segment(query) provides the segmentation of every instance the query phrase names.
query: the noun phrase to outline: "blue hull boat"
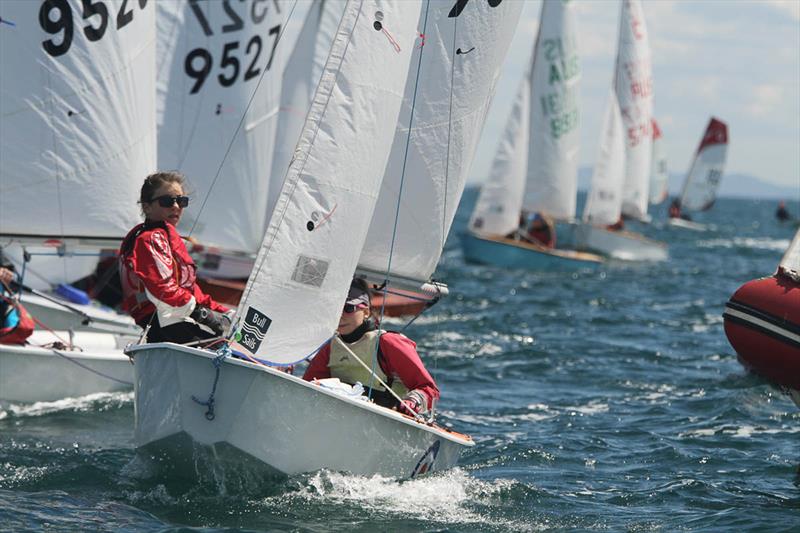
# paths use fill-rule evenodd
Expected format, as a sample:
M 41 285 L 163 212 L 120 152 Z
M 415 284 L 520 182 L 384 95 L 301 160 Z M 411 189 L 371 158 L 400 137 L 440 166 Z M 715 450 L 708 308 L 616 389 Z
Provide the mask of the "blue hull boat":
M 461 239 L 465 260 L 469 262 L 503 267 L 536 270 L 570 271 L 598 269 L 603 263 L 603 258 L 594 254 L 572 250 L 550 249 L 534 244 L 499 236 L 481 235 L 471 232 L 461 233 Z

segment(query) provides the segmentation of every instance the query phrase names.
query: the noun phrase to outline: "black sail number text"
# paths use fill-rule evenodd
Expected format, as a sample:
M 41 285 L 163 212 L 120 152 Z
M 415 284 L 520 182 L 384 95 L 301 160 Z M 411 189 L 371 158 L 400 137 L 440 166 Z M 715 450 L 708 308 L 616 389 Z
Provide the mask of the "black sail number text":
M 42 0 L 39 12 L 39 22 L 42 30 L 54 37 L 41 42 L 46 53 L 53 57 L 57 57 L 65 54 L 70 50 L 75 34 L 75 22 L 73 18 L 72 8 L 67 0 Z M 85 21 L 83 28 L 83 34 L 89 42 L 96 42 L 101 40 L 107 33 L 109 26 L 109 20 L 113 13 L 109 9 L 108 2 L 103 0 L 81 0 L 81 20 Z M 119 30 L 133 21 L 135 15 L 134 2 L 138 5 L 140 11 L 146 7 L 148 0 L 122 0 L 116 15 L 116 30 Z
M 222 87 L 229 87 L 235 84 L 242 72 L 242 66 L 247 65 L 241 77 L 243 81 L 248 81 L 259 76 L 263 70 L 259 64 L 262 51 L 264 46 L 262 36 L 253 34 L 244 47 L 240 47 L 240 41 L 230 41 L 225 43 L 220 51 L 217 72 L 217 80 Z M 184 62 L 185 73 L 195 81 L 190 90 L 190 94 L 194 94 L 200 91 L 214 68 L 214 61 L 212 53 L 205 48 L 195 48 L 188 53 Z M 270 53 L 264 70 L 269 71 L 272 65 L 282 25 L 278 24 L 269 29 L 268 36 L 271 40 Z

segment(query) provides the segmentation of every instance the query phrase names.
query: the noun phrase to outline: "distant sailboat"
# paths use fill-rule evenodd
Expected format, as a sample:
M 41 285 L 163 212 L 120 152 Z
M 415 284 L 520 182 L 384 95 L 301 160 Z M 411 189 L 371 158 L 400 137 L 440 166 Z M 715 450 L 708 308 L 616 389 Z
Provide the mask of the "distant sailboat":
M 773 276 L 750 281 L 741 286 L 730 298 L 723 313 L 725 333 L 732 347 L 736 350 L 740 362 L 747 368 L 787 390 L 794 401 L 800 408 L 800 230 L 798 230 Z
M 0 17 L 15 24 L 0 27 L 0 62 L 5 72 L 0 78 L 0 214 L 0 237 L 2 241 L 38 245 L 52 242 L 67 254 L 118 246 L 129 229 L 141 220 L 136 203 L 142 178 L 155 169 L 156 155 L 155 59 L 155 9 L 152 3 L 130 3 L 115 24 L 98 24 L 103 17 L 99 11 L 81 23 L 79 10 L 67 2 L 1 1 Z M 0 345 L 0 400 L 31 402 L 132 388 L 133 371 L 128 358 L 120 350 L 125 339 L 115 335 L 71 331 L 47 338 L 31 337 L 31 342 L 42 344 L 58 341 L 75 346 L 76 350 L 29 345 Z M 118 324 L 124 331 L 129 319 Z M 34 317 L 39 310 L 28 307 Z M 23 306 L 31 301 L 23 295 Z
M 688 213 L 705 211 L 711 208 L 715 201 L 718 188 L 722 178 L 726 159 L 729 138 L 727 125 L 719 119 L 712 117 L 701 140 L 691 166 L 684 182 L 680 198 L 676 200 L 681 216 L 670 216 L 668 223 L 673 226 L 696 230 L 705 230 L 707 226 L 689 220 Z
M 256 362 L 255 357 L 281 366 L 310 357 L 332 337 L 366 237 L 384 178 L 376 169 L 384 169 L 391 159 L 398 120 L 408 87 L 407 77 L 419 75 L 428 53 L 450 58 L 439 64 L 463 86 L 470 79 L 466 74 L 486 61 L 498 71 L 521 6 L 506 2 L 496 6 L 476 2 L 452 16 L 449 3 L 426 2 L 419 28 L 426 41 L 417 40 L 420 4 L 407 0 L 349 0 L 334 41 L 293 159 L 237 315 L 233 348 L 242 352 L 247 361 L 204 350 L 164 343 L 132 347 L 136 372 L 136 446 L 168 454 L 172 444 L 190 441 L 195 445 L 211 447 L 217 460 L 233 456 L 245 461 L 254 458 L 271 471 L 290 474 L 326 468 L 366 475 L 379 474 L 403 478 L 454 466 L 462 449 L 473 445 L 471 438 L 353 397 L 348 397 Z M 435 80 L 419 80 L 420 85 L 448 87 L 440 76 Z M 191 398 L 207 395 L 210 386 L 213 393 L 204 408 Z M 475 43 L 482 48 L 473 55 L 458 52 Z M 392 282 L 392 267 L 383 272 Z
M 621 8 L 617 60 L 613 87 L 609 94 L 596 164 L 592 176 L 591 185 L 584 208 L 582 222 L 573 224 L 571 238 L 578 249 L 590 251 L 621 260 L 660 261 L 668 257 L 667 246 L 635 232 L 622 230 L 618 226 L 623 214 L 643 220 L 647 215 L 651 149 L 650 143 L 652 119 L 651 114 L 653 96 L 650 52 L 641 4 L 638 0 L 624 0 Z
M 489 178 L 482 188 L 470 220 L 468 230 L 461 238 L 465 259 L 472 262 L 508 267 L 538 269 L 571 269 L 594 268 L 602 263 L 601 257 L 568 249 L 550 248 L 511 237 L 519 226 L 521 212 L 545 212 L 556 219 L 574 219 L 577 189 L 577 156 L 579 140 L 578 83 L 581 75 L 576 41 L 577 35 L 573 2 L 547 1 L 542 3 L 539 31 L 534 48 L 530 72 L 524 76 L 495 157 Z
M 649 201 L 650 205 L 658 205 L 668 198 L 668 169 L 666 156 L 663 147 L 662 132 L 655 119 L 652 120 L 652 154 L 650 178 L 650 197 Z

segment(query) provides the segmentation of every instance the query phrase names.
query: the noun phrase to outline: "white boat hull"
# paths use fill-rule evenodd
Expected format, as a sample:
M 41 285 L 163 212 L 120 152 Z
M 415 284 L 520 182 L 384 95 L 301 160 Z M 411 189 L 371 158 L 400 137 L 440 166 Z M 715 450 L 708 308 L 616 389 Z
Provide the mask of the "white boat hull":
M 25 403 L 47 401 L 84 396 L 89 394 L 130 390 L 133 385 L 133 366 L 121 348 L 111 347 L 115 342 L 109 334 L 87 334 L 110 338 L 101 340 L 93 349 L 83 342 L 86 351 L 66 351 L 27 345 L 0 345 L 0 401 Z M 68 338 L 68 333 L 60 332 L 67 336 L 61 338 Z
M 696 231 L 707 231 L 710 227 L 707 225 L 694 222 L 680 218 L 670 218 L 667 220 L 667 224 L 672 227 L 680 228 L 685 229 Z
M 272 368 L 229 357 L 221 363 L 212 419 L 207 418 L 208 409 L 191 398 L 208 399 L 215 379 L 214 353 L 167 343 L 134 346 L 128 350 L 135 358 L 135 444 L 149 453 L 162 454 L 180 461 L 187 442 L 211 451 L 211 457 L 229 459 L 238 455 L 240 463 L 252 463 L 254 459 L 269 471 L 287 475 L 326 469 L 362 475 L 380 475 L 405 479 L 429 471 L 446 469 L 455 465 L 463 449 L 474 445 L 469 437 L 418 422 L 401 414 L 356 398 L 346 397 Z
M 628 231 L 613 231 L 603 228 L 582 223 L 574 224 L 576 247 L 579 249 L 601 254 L 618 260 L 635 261 L 665 261 L 668 257 L 668 248 L 666 244 L 646 238 L 640 234 Z
M 87 331 L 121 334 L 135 336 L 141 335 L 141 330 L 130 317 L 116 312 L 110 309 L 91 305 L 84 305 L 67 302 L 65 304 L 86 314 L 90 319 L 87 324 L 84 316 L 44 297 L 33 294 L 23 294 L 21 301 L 30 314 L 47 327 L 53 330 L 64 330 Z M 37 329 L 42 327 L 37 324 Z

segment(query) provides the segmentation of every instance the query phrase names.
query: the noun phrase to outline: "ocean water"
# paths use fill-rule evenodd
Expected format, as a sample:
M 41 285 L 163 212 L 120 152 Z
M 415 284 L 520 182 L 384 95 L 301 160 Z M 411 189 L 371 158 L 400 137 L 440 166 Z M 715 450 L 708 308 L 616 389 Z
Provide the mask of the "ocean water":
M 451 285 L 451 295 L 408 328 L 442 390 L 440 420 L 474 437 L 477 446 L 465 453 L 456 469 L 404 482 L 323 471 L 265 483 L 233 483 L 212 475 L 193 485 L 159 476 L 137 459 L 133 445 L 133 394 L 99 395 L 44 404 L 0 406 L 0 531 L 533 531 L 546 530 L 619 531 L 732 530 L 800 531 L 800 410 L 777 389 L 742 369 L 724 335 L 721 316 L 726 299 L 746 280 L 772 274 L 795 229 L 773 221 L 775 201 L 724 199 L 697 220 L 715 225 L 707 233 L 662 227 L 665 206 L 654 209 L 655 224 L 641 228 L 646 235 L 670 243 L 670 260 L 656 264 L 611 263 L 596 273 L 561 274 L 505 270 L 464 264 L 456 231 L 463 229 L 476 192 L 468 190 L 437 275 Z M 788 207 L 797 215 L 800 209 L 796 202 Z

